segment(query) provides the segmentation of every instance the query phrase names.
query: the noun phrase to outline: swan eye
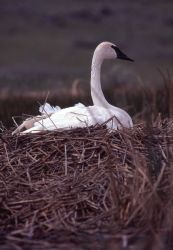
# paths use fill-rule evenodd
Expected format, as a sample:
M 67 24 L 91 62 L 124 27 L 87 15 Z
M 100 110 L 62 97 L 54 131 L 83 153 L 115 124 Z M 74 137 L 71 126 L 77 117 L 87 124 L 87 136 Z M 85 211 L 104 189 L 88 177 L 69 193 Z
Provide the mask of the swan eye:
M 114 49 L 117 55 L 117 58 L 125 60 L 132 61 L 133 63 L 134 60 L 129 58 L 129 57 L 122 52 L 119 48 L 114 45 L 110 46 Z

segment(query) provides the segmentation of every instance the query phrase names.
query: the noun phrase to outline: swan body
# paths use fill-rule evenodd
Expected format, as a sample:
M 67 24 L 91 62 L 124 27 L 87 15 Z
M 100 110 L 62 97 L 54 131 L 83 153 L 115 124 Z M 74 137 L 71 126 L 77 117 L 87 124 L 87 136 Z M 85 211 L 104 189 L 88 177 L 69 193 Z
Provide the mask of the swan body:
M 118 110 L 115 114 L 115 110 L 110 108 L 109 110 L 103 107 L 95 106 L 91 106 L 85 107 L 85 106 L 81 104 L 76 106 L 63 109 L 59 111 L 54 113 L 49 117 L 45 119 L 41 119 L 33 124 L 35 125 L 29 129 L 25 131 L 22 132 L 25 133 L 35 133 L 42 130 L 48 130 L 50 131 L 58 129 L 65 129 L 81 127 L 85 127 L 97 124 L 101 124 L 108 120 L 107 124 L 108 128 L 116 129 L 124 127 L 130 127 L 133 125 L 130 122 L 129 118 L 126 114 L 119 111 Z M 111 117 L 112 119 L 108 121 Z M 121 123 L 123 120 L 123 124 Z
M 115 45 L 109 42 L 103 42 L 97 46 L 94 52 L 91 69 L 91 94 L 94 105 L 86 107 L 82 104 L 78 104 L 72 107 L 61 109 L 58 107 L 52 107 L 47 103 L 41 106 L 39 110 L 42 115 L 38 116 L 28 119 L 21 124 L 13 133 L 18 133 L 25 128 L 26 130 L 20 133 L 24 134 L 29 133 L 36 133 L 43 130 L 47 130 L 49 131 L 59 129 L 65 129 L 81 127 L 85 127 L 98 124 L 101 124 L 108 121 L 106 124 L 108 128 L 114 129 L 118 129 L 124 127 L 129 128 L 133 126 L 133 123 L 131 118 L 127 112 L 108 103 L 103 94 L 101 87 L 100 77 L 101 67 L 103 60 L 108 59 L 115 59 L 117 58 L 125 60 L 134 61 L 129 58 Z

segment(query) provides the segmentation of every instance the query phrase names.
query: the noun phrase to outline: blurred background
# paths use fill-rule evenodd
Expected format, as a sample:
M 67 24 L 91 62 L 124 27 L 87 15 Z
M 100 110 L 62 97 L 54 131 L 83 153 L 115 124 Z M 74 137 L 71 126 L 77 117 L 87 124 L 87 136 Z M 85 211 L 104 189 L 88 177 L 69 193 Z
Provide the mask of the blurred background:
M 130 57 L 134 59 L 134 63 L 115 61 L 105 62 L 103 66 L 102 83 L 106 98 L 112 104 L 122 107 L 135 117 L 141 117 L 147 105 L 151 108 L 151 113 L 159 113 L 168 114 L 171 97 L 171 88 L 173 69 L 173 1 L 167 0 L 132 0 L 111 0 L 86 0 L 27 0 L 23 1 L 15 0 L 0 0 L 0 7 L 0 119 L 5 126 L 9 127 L 13 124 L 12 115 L 21 122 L 23 114 L 32 115 L 38 114 L 39 103 L 43 103 L 46 99 L 53 105 L 64 107 L 80 102 L 87 104 L 92 104 L 89 85 L 92 54 L 97 44 L 103 41 L 110 41 L 116 44 Z

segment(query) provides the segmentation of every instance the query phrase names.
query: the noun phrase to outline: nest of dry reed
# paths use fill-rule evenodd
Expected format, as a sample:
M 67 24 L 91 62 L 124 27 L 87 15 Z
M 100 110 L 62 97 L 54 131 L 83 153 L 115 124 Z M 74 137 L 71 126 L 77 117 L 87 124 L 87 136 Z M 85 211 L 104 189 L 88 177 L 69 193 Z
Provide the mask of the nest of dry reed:
M 58 132 L 58 131 L 16 136 L 12 136 L 11 132 L 2 129 L 0 147 L 0 240 L 1 249 L 152 249 L 171 246 L 172 222 L 172 208 L 173 194 L 172 190 L 173 176 L 172 164 L 173 142 L 173 121 L 158 121 L 150 127 L 142 125 L 137 126 L 133 129 L 110 132 L 103 126 L 99 126 Z

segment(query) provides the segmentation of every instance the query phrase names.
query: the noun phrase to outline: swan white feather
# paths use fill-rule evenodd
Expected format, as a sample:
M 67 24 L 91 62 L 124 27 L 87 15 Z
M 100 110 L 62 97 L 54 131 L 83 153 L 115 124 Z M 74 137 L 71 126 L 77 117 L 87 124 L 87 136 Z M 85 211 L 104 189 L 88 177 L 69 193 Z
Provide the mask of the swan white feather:
M 58 106 L 54 107 L 49 104 L 50 103 L 45 103 L 45 104 L 40 106 L 39 108 L 39 112 L 42 114 L 51 114 L 56 112 L 62 109 Z
M 102 92 L 100 78 L 101 66 L 104 59 L 116 59 L 116 58 L 133 61 L 125 55 L 117 46 L 109 42 L 103 42 L 97 46 L 93 56 L 92 62 L 91 75 L 91 94 L 94 105 L 87 107 L 80 103 L 72 107 L 61 109 L 58 107 L 53 107 L 46 103 L 39 108 L 39 110 L 42 116 L 38 116 L 34 121 L 32 117 L 32 123 L 26 121 L 16 129 L 13 133 L 19 133 L 25 126 L 26 130 L 21 133 L 36 133 L 43 130 L 48 130 L 65 129 L 90 126 L 104 123 L 112 117 L 114 117 L 106 124 L 108 128 L 115 129 L 125 127 L 129 128 L 133 126 L 133 123 L 131 118 L 127 112 L 117 107 L 115 107 L 107 102 Z M 25 125 L 29 124 L 29 126 Z
M 34 123 L 34 127 L 31 128 L 25 131 L 22 132 L 25 133 L 30 133 L 30 132 L 34 133 L 43 130 L 50 130 L 48 131 L 59 129 L 61 128 L 66 129 L 80 127 L 85 127 L 97 124 L 101 124 L 108 120 L 107 125 L 107 126 L 112 129 L 122 128 L 122 126 L 127 127 L 131 127 L 131 124 L 129 123 L 129 119 L 124 116 L 124 114 L 118 111 L 115 117 L 115 111 L 114 109 L 110 109 L 108 110 L 105 108 L 97 106 L 82 107 L 78 107 L 74 106 L 75 107 L 64 108 L 66 109 L 61 109 L 60 111 L 56 112 L 49 117 L 45 119 L 39 120 L 40 121 Z M 95 113 L 97 113 L 97 117 L 96 118 Z M 111 117 L 113 118 L 109 121 L 108 121 Z M 123 119 L 123 125 L 121 122 Z

